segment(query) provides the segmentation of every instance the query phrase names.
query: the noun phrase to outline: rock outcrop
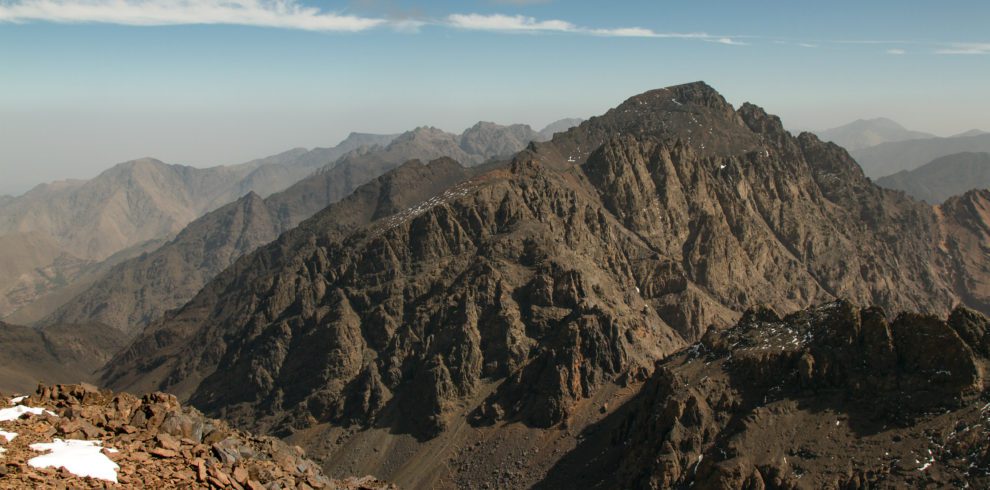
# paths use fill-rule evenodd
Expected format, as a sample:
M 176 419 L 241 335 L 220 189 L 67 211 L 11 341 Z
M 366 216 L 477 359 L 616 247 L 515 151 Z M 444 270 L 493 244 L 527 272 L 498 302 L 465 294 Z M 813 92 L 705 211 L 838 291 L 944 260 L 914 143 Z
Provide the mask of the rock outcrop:
M 40 385 L 34 395 L 14 399 L 23 407 L 30 407 L 38 413 L 28 413 L 15 420 L 0 421 L 0 429 L 14 436 L 12 440 L 0 440 L 0 486 L 7 488 L 187 488 L 278 489 L 345 489 L 388 490 L 394 487 L 370 477 L 335 480 L 326 477 L 317 465 L 306 458 L 303 450 L 270 437 L 259 437 L 233 429 L 224 422 L 207 418 L 194 409 L 182 407 L 174 396 L 158 392 L 139 397 L 124 393 L 117 394 L 88 385 Z M 30 461 L 42 453 L 30 446 L 53 441 L 94 441 L 103 448 L 102 453 L 118 467 L 113 473 L 117 483 L 89 476 L 83 477 L 64 467 L 38 467 Z M 6 396 L 0 406 L 6 407 Z
M 846 302 L 833 302 L 780 318 L 770 309 L 749 310 L 737 325 L 725 331 L 710 330 L 699 343 L 660 364 L 637 398 L 610 422 L 611 428 L 590 436 L 579 449 L 563 460 L 542 485 L 547 488 L 580 481 L 584 488 L 863 488 L 986 487 L 990 468 L 986 372 L 990 321 L 969 309 L 955 309 L 946 320 L 906 312 L 890 322 L 879 308 L 859 309 Z

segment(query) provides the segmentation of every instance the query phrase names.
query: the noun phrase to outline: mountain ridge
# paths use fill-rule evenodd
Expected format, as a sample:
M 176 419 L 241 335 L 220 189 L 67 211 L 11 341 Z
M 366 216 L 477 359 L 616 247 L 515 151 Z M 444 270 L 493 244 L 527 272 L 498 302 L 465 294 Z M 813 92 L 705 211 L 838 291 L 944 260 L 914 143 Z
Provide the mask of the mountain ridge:
M 253 211 L 244 208 L 248 201 L 261 201 L 261 197 L 245 198 L 217 210 L 191 223 L 174 239 L 160 249 L 122 265 L 42 319 L 41 324 L 95 321 L 113 326 L 132 336 L 170 309 L 178 307 L 190 299 L 206 282 L 241 256 L 274 239 L 325 207 L 345 197 L 362 185 L 412 159 L 426 161 L 458 154 L 473 165 L 496 158 L 508 148 L 522 150 L 536 134 L 523 125 L 509 126 L 479 123 L 464 132 L 481 139 L 462 148 L 460 137 L 434 128 L 421 127 L 395 137 L 385 146 L 362 146 L 345 154 L 331 165 L 327 165 L 306 178 L 252 206 Z M 251 227 L 250 234 L 230 229 L 229 225 L 242 222 Z M 518 138 L 520 130 L 526 138 Z

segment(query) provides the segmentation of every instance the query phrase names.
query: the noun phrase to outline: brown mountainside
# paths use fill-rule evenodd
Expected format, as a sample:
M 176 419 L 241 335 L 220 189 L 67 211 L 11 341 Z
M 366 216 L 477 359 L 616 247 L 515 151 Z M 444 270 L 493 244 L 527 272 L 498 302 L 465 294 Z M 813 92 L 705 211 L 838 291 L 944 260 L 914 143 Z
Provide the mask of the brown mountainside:
M 93 381 L 97 370 L 117 351 L 126 344 L 114 329 L 100 324 L 66 324 L 54 325 L 42 330 L 0 322 L 0 390 L 7 392 L 30 392 L 41 382 L 54 383 L 73 383 Z
M 41 322 L 45 325 L 81 321 L 98 321 L 121 330 L 128 336 L 136 335 L 145 326 L 188 301 L 210 280 L 242 256 L 277 238 L 280 234 L 298 224 L 299 216 L 311 215 L 324 206 L 341 198 L 335 190 L 340 183 L 340 174 L 348 168 L 349 164 L 342 165 L 307 178 L 286 191 L 262 200 L 257 194 L 252 194 L 194 221 L 173 240 L 155 251 L 123 263 Z M 430 172 L 424 173 L 417 171 L 423 165 L 414 160 L 392 174 L 365 185 L 379 191 L 361 189 L 338 208 L 331 225 L 347 231 L 355 225 L 369 221 L 371 217 L 365 215 L 383 204 L 366 198 L 370 193 L 397 194 L 405 191 L 397 182 L 405 182 L 410 188 L 435 193 L 466 177 L 467 171 L 452 161 L 439 161 L 429 166 Z
M 480 123 L 466 131 L 462 137 L 431 128 L 421 128 L 402 134 L 386 146 L 363 147 L 348 153 L 335 162 L 286 189 L 263 200 L 254 193 L 221 208 L 191 223 L 171 241 L 154 251 L 123 263 L 79 293 L 42 320 L 43 324 L 95 321 L 116 327 L 132 336 L 166 311 L 183 305 L 211 279 L 241 256 L 270 241 L 330 204 L 347 196 L 360 186 L 410 160 L 428 161 L 452 155 L 472 164 L 479 164 L 497 157 L 507 151 L 513 153 L 523 149 L 537 135 L 524 125 L 500 126 L 489 123 Z M 473 138 L 479 140 L 462 149 L 458 141 Z M 451 172 L 452 178 L 464 171 Z
M 987 421 L 989 321 L 983 316 L 966 309 L 953 310 L 947 321 L 926 315 L 904 314 L 889 322 L 878 308 L 859 309 L 838 301 L 780 318 L 769 309 L 752 310 L 732 329 L 708 332 L 699 343 L 660 364 L 638 396 L 585 435 L 580 447 L 563 459 L 537 488 L 563 488 L 576 485 L 585 488 L 645 489 L 664 488 L 985 488 L 990 482 Z
M 979 231 L 969 207 L 950 215 L 873 185 L 844 150 L 808 134 L 792 137 L 775 118 L 749 103 L 736 110 L 706 84 L 696 83 L 648 92 L 516 156 L 510 164 L 485 172 L 421 204 L 374 215 L 375 221 L 341 234 L 323 212 L 227 269 L 177 312 L 151 327 L 105 367 L 102 380 L 119 389 L 172 391 L 208 412 L 246 426 L 283 434 L 305 445 L 335 473 L 372 473 L 406 486 L 456 486 L 491 480 L 493 472 L 518 487 L 533 483 L 557 460 L 553 454 L 573 448 L 578 432 L 632 393 L 626 386 L 648 375 L 654 362 L 699 339 L 709 326 L 729 327 L 754 303 L 789 312 L 841 296 L 892 311 L 915 310 L 944 314 L 962 299 L 981 307 L 990 290 L 962 288 L 959 277 L 982 285 L 987 271 L 952 259 L 943 242 L 945 230 L 959 225 Z M 976 240 L 953 242 L 964 257 L 981 257 Z M 492 454 L 479 460 L 470 453 L 484 439 Z M 510 479 L 505 470 L 526 466 L 525 477 Z M 567 427 L 560 435 L 531 428 Z
M 5 201 L 0 207 L 0 239 L 6 246 L 8 260 L 30 256 L 28 261 L 16 261 L 24 270 L 0 280 L 0 317 L 32 324 L 98 279 L 115 264 L 158 247 L 187 224 L 207 212 L 251 192 L 266 196 L 282 189 L 336 160 L 342 155 L 369 144 L 387 144 L 394 136 L 358 134 L 354 133 L 334 148 L 297 149 L 238 165 L 203 169 L 167 164 L 151 159 L 142 159 L 117 165 L 89 181 L 69 181 L 41 185 L 22 196 Z M 39 260 L 41 251 L 46 251 L 47 260 Z

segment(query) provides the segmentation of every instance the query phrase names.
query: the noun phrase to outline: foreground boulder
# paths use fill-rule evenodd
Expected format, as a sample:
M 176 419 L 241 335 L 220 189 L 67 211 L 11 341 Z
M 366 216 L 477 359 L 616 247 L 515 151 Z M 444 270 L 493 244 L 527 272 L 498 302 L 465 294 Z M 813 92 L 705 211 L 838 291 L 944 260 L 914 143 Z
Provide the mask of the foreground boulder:
M 342 481 L 327 478 L 318 466 L 306 458 L 302 449 L 270 437 L 256 437 L 231 428 L 223 422 L 206 418 L 197 410 L 181 406 L 174 396 L 158 393 L 138 397 L 124 393 L 116 394 L 87 385 L 40 385 L 36 393 L 28 397 L 4 397 L 0 406 L 9 414 L 12 410 L 29 413 L 13 420 L 0 420 L 0 488 L 208 488 L 263 489 L 387 489 L 392 487 L 369 477 Z M 94 441 L 89 443 L 102 448 L 101 454 L 119 467 L 102 478 L 80 477 L 78 471 L 68 467 L 36 468 L 36 459 L 42 452 L 30 446 L 40 443 L 64 442 Z M 79 455 L 70 455 L 62 460 L 70 462 Z

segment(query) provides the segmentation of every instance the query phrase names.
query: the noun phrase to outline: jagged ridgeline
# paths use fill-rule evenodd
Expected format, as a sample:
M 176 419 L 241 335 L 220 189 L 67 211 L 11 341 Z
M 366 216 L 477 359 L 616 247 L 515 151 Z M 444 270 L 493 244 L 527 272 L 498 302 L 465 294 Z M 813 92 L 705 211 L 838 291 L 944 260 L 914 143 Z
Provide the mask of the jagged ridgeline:
M 655 362 L 700 339 L 709 326 L 728 328 L 750 306 L 763 303 L 785 313 L 838 298 L 878 305 L 890 312 L 909 310 L 945 315 L 959 301 L 986 311 L 990 272 L 981 258 L 987 239 L 987 221 L 972 210 L 987 209 L 988 193 L 973 193 L 948 213 L 872 185 L 846 151 L 806 133 L 795 137 L 785 131 L 779 119 L 748 103 L 736 110 L 704 82 L 643 93 L 596 117 L 441 191 L 421 192 L 449 162 L 431 163 L 393 183 L 407 190 L 399 200 L 379 186 L 368 222 L 343 231 L 330 225 L 339 208 L 332 206 L 225 270 L 186 305 L 150 327 L 103 369 L 103 380 L 115 389 L 171 391 L 207 412 L 246 427 L 274 432 L 304 444 L 316 457 L 329 456 L 329 470 L 367 472 L 411 486 L 453 481 L 470 485 L 471 475 L 503 470 L 504 464 L 533 465 L 514 484 L 536 478 L 575 443 L 576 431 L 597 421 L 633 393 L 627 387 L 647 378 Z M 493 448 L 483 462 L 452 464 L 479 440 Z M 551 437 L 531 430 L 551 426 L 570 427 L 565 436 Z

